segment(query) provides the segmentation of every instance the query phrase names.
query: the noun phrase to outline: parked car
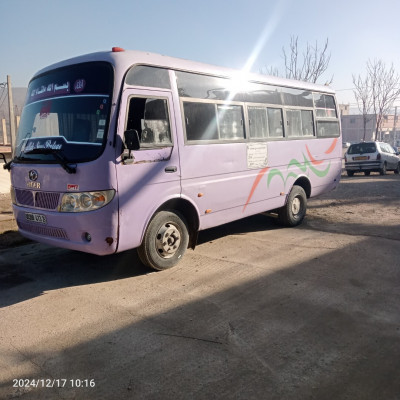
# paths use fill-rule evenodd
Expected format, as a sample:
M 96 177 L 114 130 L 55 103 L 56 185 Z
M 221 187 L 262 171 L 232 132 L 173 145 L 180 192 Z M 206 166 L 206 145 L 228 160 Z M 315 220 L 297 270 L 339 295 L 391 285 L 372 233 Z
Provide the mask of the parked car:
M 352 144 L 348 149 L 345 155 L 345 167 L 348 176 L 352 176 L 357 172 L 364 172 L 365 175 L 370 175 L 371 172 L 378 172 L 382 175 L 385 175 L 387 171 L 394 171 L 394 173 L 399 174 L 400 170 L 400 158 L 389 144 L 380 142 L 362 142 L 360 143 Z

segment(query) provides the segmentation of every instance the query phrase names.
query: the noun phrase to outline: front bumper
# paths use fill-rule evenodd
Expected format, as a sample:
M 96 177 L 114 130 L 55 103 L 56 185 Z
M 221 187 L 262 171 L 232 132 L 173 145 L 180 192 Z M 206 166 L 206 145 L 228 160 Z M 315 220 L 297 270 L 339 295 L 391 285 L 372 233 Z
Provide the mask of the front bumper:
M 13 205 L 13 209 L 19 230 L 22 235 L 32 240 L 53 246 L 86 252 L 99 255 L 105 255 L 115 253 L 118 245 L 118 217 L 117 208 L 113 206 L 114 200 L 105 207 L 94 211 L 77 213 L 65 213 L 35 208 Z M 40 216 L 36 221 L 32 220 L 32 214 Z

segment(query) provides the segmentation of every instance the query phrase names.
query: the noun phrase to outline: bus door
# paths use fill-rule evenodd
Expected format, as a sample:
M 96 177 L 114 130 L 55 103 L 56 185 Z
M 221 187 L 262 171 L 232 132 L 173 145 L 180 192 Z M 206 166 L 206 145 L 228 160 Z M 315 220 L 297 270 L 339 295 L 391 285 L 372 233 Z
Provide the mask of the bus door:
M 129 155 L 127 149 L 117 164 L 117 172 L 119 203 L 119 242 L 118 251 L 122 251 L 139 245 L 145 228 L 155 210 L 168 199 L 179 197 L 181 193 L 179 156 L 177 143 L 175 119 L 173 107 L 172 96 L 169 91 L 132 89 L 125 89 L 122 96 L 118 126 L 118 137 L 123 140 L 125 130 L 136 130 L 139 136 L 140 148 Z

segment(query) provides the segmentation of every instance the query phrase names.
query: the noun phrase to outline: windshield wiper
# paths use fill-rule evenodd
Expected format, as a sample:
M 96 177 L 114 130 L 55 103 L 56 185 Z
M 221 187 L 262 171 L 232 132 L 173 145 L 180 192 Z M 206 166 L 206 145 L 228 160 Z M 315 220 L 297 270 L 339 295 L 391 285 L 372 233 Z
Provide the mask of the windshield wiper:
M 54 156 L 54 157 L 66 172 L 70 174 L 75 174 L 76 172 L 77 165 L 69 163 L 67 159 L 65 157 L 60 150 L 57 150 L 46 148 L 42 149 L 35 149 L 28 151 L 24 152 L 24 154 L 50 154 Z
M 20 160 L 28 161 L 34 161 L 34 159 L 22 156 L 22 155 L 18 156 L 14 156 L 10 161 L 4 163 L 6 164 L 3 165 L 3 169 L 10 171 L 11 169 L 11 164 L 16 162 Z

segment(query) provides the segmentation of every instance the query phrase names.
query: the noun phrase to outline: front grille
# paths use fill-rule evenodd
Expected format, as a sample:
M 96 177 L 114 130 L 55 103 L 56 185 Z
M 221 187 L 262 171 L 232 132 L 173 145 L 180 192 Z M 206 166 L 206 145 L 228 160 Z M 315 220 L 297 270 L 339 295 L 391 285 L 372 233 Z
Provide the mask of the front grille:
M 56 192 L 42 192 L 20 189 L 15 189 L 16 198 L 18 205 L 44 209 L 53 210 L 57 209 L 59 201 L 60 194 Z
M 53 210 L 57 208 L 59 200 L 60 195 L 59 193 L 49 192 L 36 192 L 35 199 L 35 206 L 39 208 L 49 209 Z
M 33 207 L 34 205 L 33 192 L 28 190 L 15 189 L 16 199 L 18 204 Z
M 61 228 L 52 227 L 43 225 L 33 224 L 28 223 L 20 221 L 17 221 L 17 226 L 18 224 L 19 229 L 38 235 L 52 237 L 60 239 L 69 240 L 68 236 L 65 230 Z

